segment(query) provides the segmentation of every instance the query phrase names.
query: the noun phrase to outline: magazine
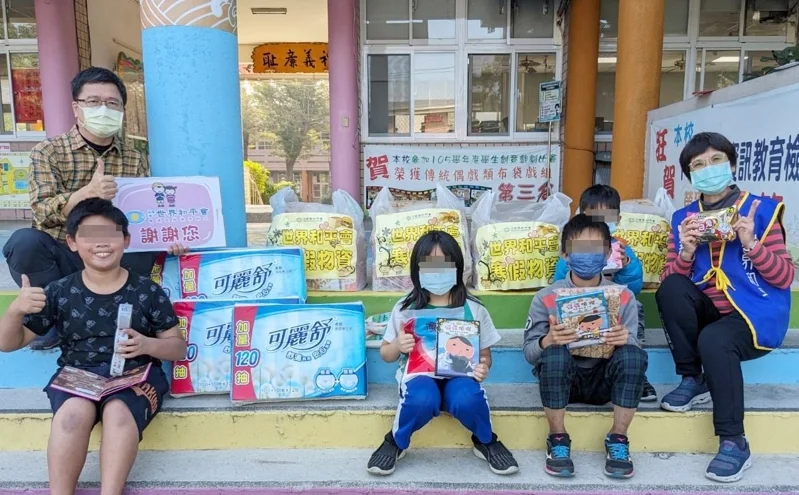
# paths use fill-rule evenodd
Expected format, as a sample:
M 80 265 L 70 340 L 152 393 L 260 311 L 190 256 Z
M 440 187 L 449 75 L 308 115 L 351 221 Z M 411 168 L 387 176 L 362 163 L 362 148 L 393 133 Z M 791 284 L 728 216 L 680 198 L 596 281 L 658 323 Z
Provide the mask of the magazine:
M 608 310 L 608 303 L 603 290 L 585 292 L 585 293 L 559 297 L 556 300 L 559 321 L 577 332 L 578 340 L 569 345 L 568 349 L 574 349 L 601 344 L 601 336 L 610 330 L 610 322 Z
M 144 382 L 148 376 L 152 363 L 129 370 L 119 377 L 107 378 L 93 373 L 68 366 L 63 367 L 49 385 L 54 389 L 59 390 L 94 401 L 99 401 L 105 397 L 125 389 Z
M 480 330 L 479 321 L 472 321 L 438 318 L 436 326 L 436 356 L 435 375 L 441 377 L 473 377 L 474 369 L 479 363 L 480 345 L 479 346 Z

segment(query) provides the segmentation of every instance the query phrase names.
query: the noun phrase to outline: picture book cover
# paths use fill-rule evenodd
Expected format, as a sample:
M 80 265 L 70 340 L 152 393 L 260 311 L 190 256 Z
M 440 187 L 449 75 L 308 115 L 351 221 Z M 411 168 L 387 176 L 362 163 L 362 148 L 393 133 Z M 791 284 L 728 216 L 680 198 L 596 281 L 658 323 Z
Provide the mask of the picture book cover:
M 63 367 L 50 385 L 53 389 L 62 391 L 97 402 L 103 398 L 121 390 L 140 384 L 146 380 L 150 371 L 152 363 L 139 367 L 126 371 L 122 376 L 109 378 L 68 366 Z
M 569 345 L 569 349 L 574 349 L 601 344 L 601 336 L 610 329 L 610 323 L 607 300 L 603 291 L 599 290 L 585 293 L 559 297 L 556 300 L 559 321 L 565 324 L 568 328 L 576 330 L 578 336 L 578 340 Z
M 436 326 L 436 353 L 435 374 L 440 377 L 469 377 L 473 376 L 475 366 L 479 363 L 479 355 L 480 347 L 479 343 L 480 331 L 479 321 L 473 321 L 438 318 Z

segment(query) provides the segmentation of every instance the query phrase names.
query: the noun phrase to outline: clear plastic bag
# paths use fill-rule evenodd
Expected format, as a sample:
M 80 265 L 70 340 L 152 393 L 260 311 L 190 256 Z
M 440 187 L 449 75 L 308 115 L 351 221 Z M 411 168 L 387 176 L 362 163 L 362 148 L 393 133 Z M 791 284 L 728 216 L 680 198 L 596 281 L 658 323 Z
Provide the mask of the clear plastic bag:
M 621 206 L 621 217 L 616 234 L 617 238 L 621 239 L 631 248 L 642 263 L 644 274 L 644 288 L 650 288 L 659 287 L 661 274 L 665 265 L 667 250 L 668 235 L 670 231 L 670 220 L 673 215 L 675 208 L 664 188 L 660 188 L 657 192 L 654 202 L 646 199 L 622 201 Z
M 483 194 L 474 205 L 471 230 L 471 244 L 473 256 L 474 287 L 481 290 L 513 290 L 539 288 L 553 283 L 556 264 L 560 255 L 560 237 L 562 228 L 569 221 L 571 198 L 559 192 L 542 202 L 518 201 L 499 202 L 495 193 L 490 191 Z
M 465 262 L 464 273 L 464 282 L 468 282 L 471 278 L 470 248 L 465 206 L 463 202 L 444 186 L 436 184 L 436 201 L 431 205 L 417 204 L 396 208 L 389 189 L 384 187 L 376 196 L 369 211 L 373 223 L 372 244 L 374 255 L 374 265 L 372 271 L 372 287 L 374 291 L 391 291 L 406 292 L 412 290 L 412 283 L 410 279 L 410 257 L 416 241 L 425 233 L 432 230 L 442 230 L 452 235 L 458 242 L 463 252 Z
M 267 237 L 267 246 L 298 246 L 304 249 L 306 264 L 306 282 L 309 290 L 332 291 L 357 291 L 365 288 L 367 259 L 363 209 L 346 191 L 337 190 L 332 193 L 332 205 L 300 202 L 295 192 L 287 186 L 274 194 L 269 200 L 273 210 L 272 222 Z

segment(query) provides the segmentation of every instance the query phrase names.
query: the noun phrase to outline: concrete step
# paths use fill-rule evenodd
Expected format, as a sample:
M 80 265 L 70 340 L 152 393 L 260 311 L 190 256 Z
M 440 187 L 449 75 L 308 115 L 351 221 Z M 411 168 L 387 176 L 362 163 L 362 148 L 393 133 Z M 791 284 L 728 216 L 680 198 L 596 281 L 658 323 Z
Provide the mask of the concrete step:
M 0 388 L 29 388 L 40 387 L 47 383 L 57 368 L 56 361 L 60 351 L 35 352 L 26 349 L 8 354 L 0 353 L 0 369 L 4 370 L 0 377 Z M 770 384 L 799 385 L 799 329 L 791 329 L 783 346 L 763 358 L 741 364 L 748 384 Z M 525 384 L 536 381 L 532 374 L 530 365 L 525 361 L 521 348 L 523 341 L 523 329 L 510 330 L 499 330 L 504 339 L 495 347 L 493 354 L 493 364 L 489 382 L 498 384 L 519 383 Z M 673 383 L 679 381 L 671 354 L 666 344 L 665 335 L 663 329 L 649 329 L 646 333 L 646 349 L 649 355 L 649 365 L 647 376 L 652 383 Z M 379 341 L 368 342 L 367 357 L 367 377 L 371 384 L 396 384 L 397 364 L 384 362 L 379 355 Z
M 396 386 L 372 385 L 366 400 L 335 400 L 264 404 L 242 407 L 233 406 L 226 396 L 209 396 L 167 400 L 161 413 L 146 432 L 142 450 L 185 450 L 283 448 L 371 448 L 391 427 L 398 402 Z M 715 452 L 719 444 L 713 433 L 710 405 L 704 405 L 689 413 L 679 414 L 660 410 L 657 403 L 642 403 L 630 430 L 633 451 L 703 453 Z M 776 454 L 799 453 L 799 386 L 758 385 L 746 387 L 746 429 L 754 452 Z M 485 385 L 492 409 L 492 421 L 496 432 L 511 449 L 539 449 L 544 443 L 548 430 L 537 385 Z M 45 450 L 51 416 L 45 393 L 34 389 L 0 391 L 0 451 Z M 612 423 L 612 407 L 575 404 L 568 409 L 567 426 L 572 435 L 575 449 L 598 452 L 603 450 L 603 434 Z M 468 432 L 454 419 L 445 415 L 434 420 L 414 437 L 413 446 L 427 448 L 454 448 L 470 444 Z M 671 390 L 675 385 L 657 385 L 660 396 Z M 91 448 L 96 448 L 99 435 L 95 434 Z
M 473 455 L 471 449 L 410 451 L 398 464 L 396 473 L 389 477 L 372 477 L 365 470 L 372 449 L 286 450 L 279 449 L 140 452 L 129 478 L 130 493 L 228 495 L 245 493 L 271 495 L 305 494 L 310 495 L 436 495 L 493 493 L 507 495 L 535 494 L 560 495 L 579 493 L 596 495 L 631 494 L 663 495 L 677 493 L 686 495 L 715 494 L 799 494 L 799 460 L 793 455 L 756 455 L 742 482 L 724 486 L 706 479 L 703 474 L 711 455 L 659 453 L 634 455 L 636 476 L 626 481 L 612 480 L 603 475 L 604 454 L 575 452 L 573 456 L 577 474 L 574 479 L 562 480 L 546 475 L 543 469 L 545 453 L 539 450 L 516 450 L 514 454 L 520 466 L 519 473 L 508 476 L 499 476 L 491 473 L 484 462 Z M 46 494 L 48 488 L 45 452 L 0 453 L 0 493 Z M 82 494 L 97 493 L 100 476 L 98 456 L 93 452 L 88 458 L 81 477 Z

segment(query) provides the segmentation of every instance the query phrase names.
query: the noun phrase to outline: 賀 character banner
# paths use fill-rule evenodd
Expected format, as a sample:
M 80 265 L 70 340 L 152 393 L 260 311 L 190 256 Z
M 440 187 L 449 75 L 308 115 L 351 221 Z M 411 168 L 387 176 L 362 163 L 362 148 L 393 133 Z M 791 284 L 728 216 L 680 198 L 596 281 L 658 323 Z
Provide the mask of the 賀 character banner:
M 766 196 L 785 203 L 786 208 L 782 219 L 787 238 L 787 244 L 795 259 L 799 253 L 799 197 L 796 193 L 799 187 L 799 127 L 793 113 L 785 109 L 799 108 L 799 83 L 780 88 L 650 122 L 645 186 L 648 199 L 654 199 L 659 188 L 665 188 L 677 208 L 681 208 L 697 199 L 700 195 L 682 173 L 679 161 L 680 154 L 688 141 L 699 132 L 719 132 L 733 143 L 738 155 L 734 170 L 734 182 L 742 189 L 754 195 Z
M 237 404 L 291 400 L 344 398 L 366 398 L 367 388 L 364 308 L 361 303 L 311 305 L 241 304 L 235 306 L 233 324 L 232 386 L 231 399 Z
M 560 189 L 560 147 L 554 144 L 548 157 L 548 146 L 462 147 L 427 147 L 368 145 L 364 147 L 364 182 L 366 207 L 370 207 L 374 198 L 383 187 L 389 187 L 394 200 L 433 200 L 437 182 L 448 188 L 469 206 L 477 200 L 481 194 L 489 190 L 495 191 L 500 201 L 527 200 L 536 202 L 544 200 Z
M 191 248 L 203 248 L 224 247 L 226 242 L 219 182 L 217 177 L 155 177 L 151 178 L 116 178 L 118 193 L 113 203 L 124 212 L 130 223 L 131 242 L 127 252 L 148 251 L 166 251 L 168 247 L 176 243 L 180 243 Z

